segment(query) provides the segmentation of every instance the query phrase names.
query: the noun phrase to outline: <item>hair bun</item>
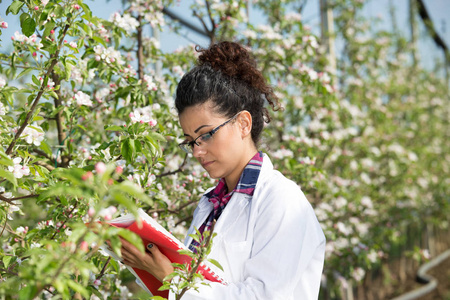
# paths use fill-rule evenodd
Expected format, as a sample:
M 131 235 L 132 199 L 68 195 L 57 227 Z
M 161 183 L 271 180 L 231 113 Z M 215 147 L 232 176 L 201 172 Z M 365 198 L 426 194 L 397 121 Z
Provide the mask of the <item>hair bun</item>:
M 208 63 L 214 70 L 223 72 L 223 74 L 243 81 L 254 87 L 258 87 L 258 78 L 255 78 L 256 62 L 247 50 L 239 44 L 232 42 L 226 41 L 211 45 L 208 49 L 197 48 L 196 50 L 201 53 L 198 59 L 198 64 L 201 66 Z

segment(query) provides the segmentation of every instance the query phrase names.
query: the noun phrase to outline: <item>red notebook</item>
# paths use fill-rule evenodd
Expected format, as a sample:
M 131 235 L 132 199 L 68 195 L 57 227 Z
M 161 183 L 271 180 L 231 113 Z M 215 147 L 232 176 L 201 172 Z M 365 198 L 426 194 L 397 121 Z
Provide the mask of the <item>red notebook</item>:
M 138 212 L 142 222 L 140 227 L 136 221 L 134 215 L 130 214 L 109 221 L 108 224 L 118 227 L 126 228 L 139 235 L 142 239 L 144 247 L 150 243 L 156 244 L 161 252 L 169 258 L 172 263 L 179 263 L 181 264 L 188 263 L 192 260 L 189 256 L 178 253 L 178 250 L 187 250 L 188 248 L 163 227 L 141 209 Z M 143 270 L 137 268 L 133 268 L 126 266 L 135 276 L 138 280 L 138 284 L 153 295 L 168 298 L 168 291 L 158 291 L 162 284 L 151 274 Z M 226 284 L 219 274 L 220 270 L 209 264 L 203 263 L 199 268 L 198 273 L 202 274 L 206 280 Z M 106 249 L 102 249 L 118 261 L 119 259 L 113 252 Z

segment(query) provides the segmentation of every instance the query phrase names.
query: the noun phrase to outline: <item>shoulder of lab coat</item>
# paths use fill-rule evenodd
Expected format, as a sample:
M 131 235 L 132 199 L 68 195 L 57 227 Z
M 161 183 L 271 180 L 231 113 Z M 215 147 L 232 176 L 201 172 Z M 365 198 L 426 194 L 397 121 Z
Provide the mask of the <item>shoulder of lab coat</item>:
M 225 270 L 238 270 L 242 275 L 240 281 L 232 281 L 229 285 L 225 286 L 219 283 L 210 283 L 206 286 L 200 286 L 198 292 L 193 290 L 189 291 L 183 296 L 183 300 L 191 300 L 210 299 L 219 300 L 242 299 L 281 299 L 286 300 L 293 299 L 317 299 L 319 290 L 324 258 L 325 244 L 325 238 L 311 206 L 297 184 L 283 176 L 280 172 L 274 170 L 269 158 L 265 154 L 263 164 L 253 196 L 250 201 L 241 194 L 234 195 L 216 225 L 217 234 L 222 236 L 218 243 L 214 240 L 212 246 L 220 248 L 232 244 L 244 249 L 248 244 L 249 248 L 248 257 L 242 252 L 231 252 L 236 256 L 242 255 L 246 258 L 242 261 L 233 257 L 228 261 L 223 262 L 219 260 Z M 208 201 L 203 196 L 196 210 L 193 222 L 189 231 L 193 231 L 193 226 L 199 227 L 212 209 Z M 237 226 L 233 229 L 233 221 L 240 221 L 239 216 L 245 219 L 247 226 Z M 236 236 L 242 237 L 242 241 L 235 241 Z M 233 239 L 233 243 L 227 243 L 227 239 Z M 243 198 L 250 203 L 243 203 Z M 219 221 L 224 221 L 221 227 Z M 188 237 L 185 242 L 191 242 Z

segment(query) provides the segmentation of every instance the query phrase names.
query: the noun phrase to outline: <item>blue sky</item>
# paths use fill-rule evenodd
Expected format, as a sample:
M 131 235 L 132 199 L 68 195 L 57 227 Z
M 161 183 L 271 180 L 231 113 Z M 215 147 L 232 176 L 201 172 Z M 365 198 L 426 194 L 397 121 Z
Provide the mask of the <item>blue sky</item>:
M 386 26 L 389 26 L 389 3 L 395 3 L 397 10 L 399 28 L 407 33 L 409 29 L 408 18 L 408 6 L 409 0 L 369 0 L 365 6 L 364 13 L 369 16 L 383 16 Z M 425 3 L 434 22 L 436 29 L 450 47 L 450 0 L 425 0 Z M 188 44 L 190 40 L 206 47 L 207 40 L 196 34 L 186 30 L 186 35 L 188 39 L 182 38 L 172 33 L 166 28 L 161 35 L 161 46 L 163 51 L 172 51 L 180 46 Z M 5 49 L 9 49 L 10 39 L 14 32 L 20 30 L 18 17 L 11 14 L 7 16 L 5 14 L 6 9 L 12 1 L 7 1 L 3 0 L 0 4 L 0 18 L 10 24 L 8 29 L 3 29 L 2 40 L 2 53 Z M 118 0 L 85 0 L 95 15 L 103 18 L 108 19 L 111 14 L 122 9 L 122 2 Z M 319 0 L 308 0 L 303 11 L 303 19 L 312 29 L 314 33 L 319 34 L 320 27 Z M 196 21 L 190 13 L 189 6 L 193 0 L 178 0 L 172 8 L 173 11 L 184 18 Z M 442 52 L 437 50 L 430 38 L 428 37 L 421 40 L 421 52 L 426 53 L 422 58 L 433 56 L 442 57 Z M 264 22 L 261 15 L 257 11 L 251 10 L 250 17 L 253 23 L 257 23 Z M 421 33 L 421 36 L 427 36 Z

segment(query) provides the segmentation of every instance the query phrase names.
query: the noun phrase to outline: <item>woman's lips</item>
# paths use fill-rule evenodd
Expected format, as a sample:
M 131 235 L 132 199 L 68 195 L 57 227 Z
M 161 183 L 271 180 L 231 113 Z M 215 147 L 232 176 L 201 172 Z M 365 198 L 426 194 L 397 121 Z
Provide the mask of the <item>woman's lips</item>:
M 205 168 L 212 164 L 214 161 L 207 161 L 209 162 L 205 162 L 201 163 L 202 167 Z

